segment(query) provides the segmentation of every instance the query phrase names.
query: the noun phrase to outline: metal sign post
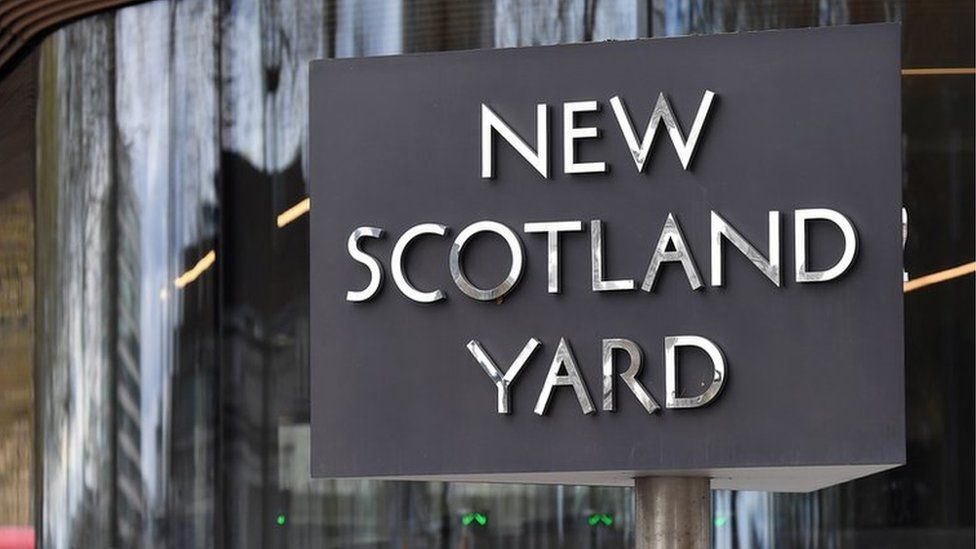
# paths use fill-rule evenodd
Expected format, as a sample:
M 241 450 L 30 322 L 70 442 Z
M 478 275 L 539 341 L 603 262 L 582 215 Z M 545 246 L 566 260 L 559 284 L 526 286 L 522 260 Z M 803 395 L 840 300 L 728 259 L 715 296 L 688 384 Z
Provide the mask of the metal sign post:
M 709 479 L 698 477 L 640 477 L 635 479 L 636 523 L 636 549 L 709 549 L 711 545 L 711 496 Z

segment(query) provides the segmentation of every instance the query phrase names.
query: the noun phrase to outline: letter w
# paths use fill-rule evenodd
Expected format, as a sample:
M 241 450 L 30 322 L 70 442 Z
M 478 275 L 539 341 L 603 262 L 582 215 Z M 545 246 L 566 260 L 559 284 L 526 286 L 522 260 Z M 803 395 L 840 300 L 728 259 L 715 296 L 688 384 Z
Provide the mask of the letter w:
M 619 96 L 614 96 L 610 101 L 617 120 L 629 148 L 633 156 L 638 172 L 642 171 L 649 154 L 650 149 L 655 137 L 658 126 L 663 121 L 684 169 L 688 170 L 711 104 L 715 95 L 711 90 L 705 90 L 687 141 L 682 136 L 675 117 L 668 101 L 662 92 L 658 98 L 642 140 L 638 143 L 637 137 L 625 105 Z

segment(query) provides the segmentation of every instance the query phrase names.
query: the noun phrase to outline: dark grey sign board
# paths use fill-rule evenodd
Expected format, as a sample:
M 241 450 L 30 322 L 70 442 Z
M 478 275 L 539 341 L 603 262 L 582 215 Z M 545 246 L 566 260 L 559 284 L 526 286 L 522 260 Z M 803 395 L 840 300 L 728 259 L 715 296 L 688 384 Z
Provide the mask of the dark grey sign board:
M 897 466 L 905 462 L 901 218 L 900 33 L 897 25 L 863 26 L 467 52 L 316 61 L 310 66 L 310 278 L 311 464 L 313 476 L 623 485 L 645 475 L 706 475 L 720 488 L 807 491 Z

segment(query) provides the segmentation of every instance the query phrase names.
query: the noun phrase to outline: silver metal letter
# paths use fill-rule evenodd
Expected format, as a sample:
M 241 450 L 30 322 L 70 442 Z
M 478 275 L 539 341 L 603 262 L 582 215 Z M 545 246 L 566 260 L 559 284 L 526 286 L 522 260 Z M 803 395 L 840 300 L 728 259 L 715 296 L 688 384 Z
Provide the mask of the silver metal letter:
M 412 300 L 421 303 L 431 303 L 445 298 L 444 293 L 439 289 L 427 292 L 418 291 L 408 280 L 403 270 L 403 256 L 406 249 L 412 240 L 421 235 L 430 234 L 444 236 L 447 231 L 447 226 L 433 223 L 424 223 L 412 227 L 403 233 L 394 246 L 391 261 L 391 269 L 394 282 L 403 294 Z
M 619 96 L 612 97 L 610 101 L 618 123 L 634 159 L 638 172 L 642 171 L 649 154 L 659 124 L 663 121 L 684 169 L 688 169 L 715 93 L 709 90 L 705 90 L 689 135 L 687 141 L 684 140 L 668 101 L 662 92 L 659 96 L 644 134 L 642 140 L 638 143 L 636 134 L 625 106 Z
M 769 279 L 778 287 L 781 285 L 780 278 L 780 213 L 776 211 L 770 211 L 768 216 L 769 256 L 768 260 L 722 217 L 717 212 L 711 211 L 711 285 L 719 287 L 723 285 L 723 272 L 722 243 L 723 237 L 728 240 L 741 252 Z
M 602 162 L 586 162 L 576 163 L 575 158 L 575 139 L 594 138 L 599 136 L 599 129 L 595 127 L 575 127 L 575 112 L 594 112 L 599 111 L 599 103 L 592 101 L 565 102 L 563 106 L 564 158 L 564 173 L 568 174 L 591 173 L 601 173 L 606 172 L 606 164 Z
M 495 131 L 504 139 L 545 178 L 548 178 L 549 161 L 548 156 L 548 109 L 546 104 L 538 104 L 536 121 L 537 127 L 537 148 L 535 152 L 487 105 L 481 104 L 481 148 L 482 178 L 489 179 L 494 177 L 494 149 L 491 131 Z
M 530 338 L 507 371 L 503 374 L 477 340 L 470 340 L 466 347 L 485 372 L 495 384 L 497 389 L 497 414 L 509 414 L 511 409 L 510 398 L 510 386 L 528 360 L 541 343 L 536 338 Z
M 703 406 L 713 400 L 720 392 L 727 378 L 727 370 L 723 354 L 716 344 L 703 337 L 686 335 L 684 336 L 670 336 L 665 338 L 666 388 L 667 393 L 666 404 L 668 409 L 685 408 L 695 408 Z M 711 359 L 713 366 L 713 377 L 711 382 L 704 392 L 694 397 L 679 397 L 676 357 L 676 347 L 689 346 L 697 347 L 705 351 Z
M 575 358 L 567 341 L 561 338 L 553 359 L 543 388 L 538 399 L 534 410 L 537 415 L 544 415 L 548 407 L 553 389 L 557 386 L 572 386 L 584 414 L 592 414 L 595 410 L 584 382 L 581 377 Z M 559 371 L 565 367 L 567 375 L 560 375 Z
M 795 281 L 800 283 L 829 281 L 836 278 L 845 272 L 853 262 L 857 249 L 857 236 L 854 226 L 845 216 L 834 210 L 822 208 L 796 210 L 794 214 L 794 249 Z M 825 220 L 833 223 L 841 229 L 844 239 L 844 249 L 841 259 L 832 267 L 822 271 L 809 271 L 807 267 L 806 234 L 807 221 L 812 219 Z
M 679 225 L 673 214 L 669 213 L 663 228 L 650 263 L 641 289 L 650 293 L 653 289 L 659 268 L 663 262 L 680 262 L 682 265 L 692 290 L 697 290 L 703 286 L 693 257 L 687 247 Z M 674 251 L 668 251 L 669 244 L 673 245 Z
M 383 276 L 383 270 L 380 261 L 359 249 L 358 244 L 359 239 L 363 237 L 380 238 L 384 232 L 381 228 L 371 227 L 357 227 L 350 235 L 347 241 L 347 249 L 350 256 L 358 262 L 364 264 L 370 271 L 370 281 L 366 288 L 356 291 L 347 291 L 346 300 L 352 302 L 360 302 L 369 300 L 376 294 L 382 284 Z
M 631 340 L 620 338 L 602 339 L 603 393 L 603 411 L 615 411 L 614 390 L 613 350 L 622 350 L 626 352 L 630 361 L 628 369 L 620 375 L 624 382 L 649 414 L 655 413 L 660 407 L 646 389 L 636 378 L 642 368 L 642 352 L 639 346 Z
M 485 220 L 473 223 L 460 232 L 451 247 L 449 259 L 449 266 L 452 277 L 458 288 L 468 296 L 481 301 L 489 301 L 502 297 L 512 289 L 520 278 L 524 264 L 523 252 L 521 242 L 515 233 L 506 226 L 498 222 Z M 497 286 L 489 290 L 483 290 L 473 285 L 465 276 L 461 262 L 461 257 L 464 245 L 471 237 L 480 232 L 492 232 L 501 236 L 509 246 L 511 257 L 511 268 L 506 278 Z
M 633 279 L 604 280 L 604 270 L 603 265 L 604 253 L 602 229 L 602 224 L 601 220 L 597 219 L 590 222 L 591 236 L 591 279 L 593 291 L 606 291 L 629 290 L 634 289 L 635 283 Z
M 527 233 L 547 233 L 548 237 L 547 248 L 548 246 L 548 293 L 559 294 L 560 290 L 559 247 L 559 232 L 577 232 L 582 231 L 582 221 L 562 221 L 560 222 L 534 222 L 524 224 L 524 231 Z

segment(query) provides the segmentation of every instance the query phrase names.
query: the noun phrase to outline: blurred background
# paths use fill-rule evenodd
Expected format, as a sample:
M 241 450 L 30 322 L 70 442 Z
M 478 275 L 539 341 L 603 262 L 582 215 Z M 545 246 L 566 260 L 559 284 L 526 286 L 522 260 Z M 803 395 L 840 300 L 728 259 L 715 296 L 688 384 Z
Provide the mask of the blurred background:
M 628 488 L 317 480 L 309 477 L 307 110 L 307 62 L 314 59 L 898 21 L 903 31 L 903 182 L 907 235 L 905 300 L 908 466 L 811 494 L 714 492 L 714 545 L 718 548 L 972 548 L 974 544 L 974 275 L 974 3 L 970 0 L 156 0 L 72 18 L 35 39 L 0 74 L 0 293 L 0 548 L 36 540 L 45 547 L 619 548 L 633 546 L 633 494 Z M 922 277 L 962 266 L 955 276 Z M 0 25 L 12 12 L 0 6 Z

